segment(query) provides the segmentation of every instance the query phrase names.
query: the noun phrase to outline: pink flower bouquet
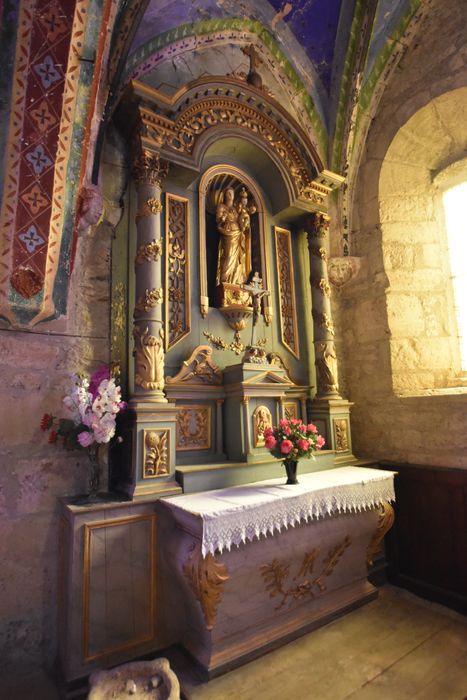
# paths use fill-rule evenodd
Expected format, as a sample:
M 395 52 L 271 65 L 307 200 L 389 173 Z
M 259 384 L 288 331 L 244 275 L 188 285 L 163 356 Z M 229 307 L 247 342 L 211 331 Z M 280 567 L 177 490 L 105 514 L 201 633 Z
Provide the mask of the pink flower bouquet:
M 316 426 L 313 423 L 305 424 L 300 420 L 292 418 L 293 419 L 281 419 L 276 427 L 264 429 L 265 447 L 269 449 L 272 455 L 277 458 L 283 459 L 289 478 L 287 483 L 297 483 L 296 476 L 289 476 L 289 468 L 291 463 L 295 463 L 302 457 L 314 457 L 313 452 L 319 450 L 324 446 L 325 442 L 324 438 L 319 434 Z

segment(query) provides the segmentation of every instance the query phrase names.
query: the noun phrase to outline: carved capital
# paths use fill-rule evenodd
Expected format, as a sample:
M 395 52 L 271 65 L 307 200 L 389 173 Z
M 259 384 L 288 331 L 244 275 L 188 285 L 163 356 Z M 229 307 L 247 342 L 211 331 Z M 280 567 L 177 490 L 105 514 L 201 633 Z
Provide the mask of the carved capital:
M 324 213 L 317 212 L 309 215 L 306 221 L 305 228 L 310 248 L 316 239 L 325 239 L 329 232 L 330 216 Z
M 164 178 L 168 175 L 169 164 L 165 161 L 160 159 L 160 155 L 143 149 L 135 157 L 133 161 L 133 173 L 135 180 L 139 183 L 155 185 L 161 189 Z
M 213 555 L 209 553 L 203 558 L 201 552 L 201 548 L 200 544 L 196 542 L 191 547 L 186 561 L 183 567 L 183 572 L 187 579 L 194 595 L 201 605 L 207 630 L 213 630 L 217 615 L 217 610 L 223 591 L 226 582 L 229 578 L 227 567 L 219 563 Z
M 151 242 L 145 245 L 141 245 L 138 249 L 135 259 L 135 265 L 139 265 L 145 262 L 157 262 L 160 258 L 162 254 L 162 239 L 153 239 Z

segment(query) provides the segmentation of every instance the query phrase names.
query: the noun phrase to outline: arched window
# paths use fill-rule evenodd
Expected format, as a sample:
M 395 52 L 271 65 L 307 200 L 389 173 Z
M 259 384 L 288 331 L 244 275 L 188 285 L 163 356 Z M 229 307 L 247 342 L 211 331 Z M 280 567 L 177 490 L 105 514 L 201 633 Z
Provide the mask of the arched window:
M 467 372 L 467 180 L 444 191 L 442 198 L 443 202 L 450 264 L 459 338 L 461 358 L 461 368 L 463 372 Z

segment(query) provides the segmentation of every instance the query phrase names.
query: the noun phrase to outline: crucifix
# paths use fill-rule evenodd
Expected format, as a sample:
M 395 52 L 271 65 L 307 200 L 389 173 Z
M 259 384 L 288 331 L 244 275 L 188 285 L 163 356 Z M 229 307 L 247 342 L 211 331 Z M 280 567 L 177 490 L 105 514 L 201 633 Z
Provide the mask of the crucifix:
M 262 79 L 260 75 L 257 70 L 263 62 L 257 50 L 253 44 L 250 45 L 241 49 L 244 54 L 249 57 L 250 61 L 250 69 L 247 78 L 247 82 L 251 84 L 260 89 L 262 88 Z
M 253 276 L 248 285 L 243 285 L 243 289 L 249 293 L 252 299 L 253 313 L 253 320 L 251 342 L 251 346 L 252 348 L 256 347 L 257 338 L 256 327 L 260 316 L 261 306 L 261 299 L 266 296 L 269 296 L 270 292 L 264 289 L 262 285 L 262 280 L 257 271 L 256 271 Z

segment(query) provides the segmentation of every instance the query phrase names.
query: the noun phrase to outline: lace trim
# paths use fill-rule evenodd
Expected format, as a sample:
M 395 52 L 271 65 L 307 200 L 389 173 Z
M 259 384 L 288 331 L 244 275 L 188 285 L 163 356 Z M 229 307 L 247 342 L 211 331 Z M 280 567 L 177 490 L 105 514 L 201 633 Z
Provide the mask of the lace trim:
M 293 497 L 289 496 L 269 502 L 220 514 L 200 514 L 203 521 L 202 552 L 203 556 L 218 551 L 222 553 L 225 549 L 230 550 L 234 546 L 282 531 L 299 523 L 314 520 L 337 513 L 360 512 L 373 508 L 386 501 L 390 502 L 395 500 L 393 476 L 365 482 L 337 485 L 301 494 Z

